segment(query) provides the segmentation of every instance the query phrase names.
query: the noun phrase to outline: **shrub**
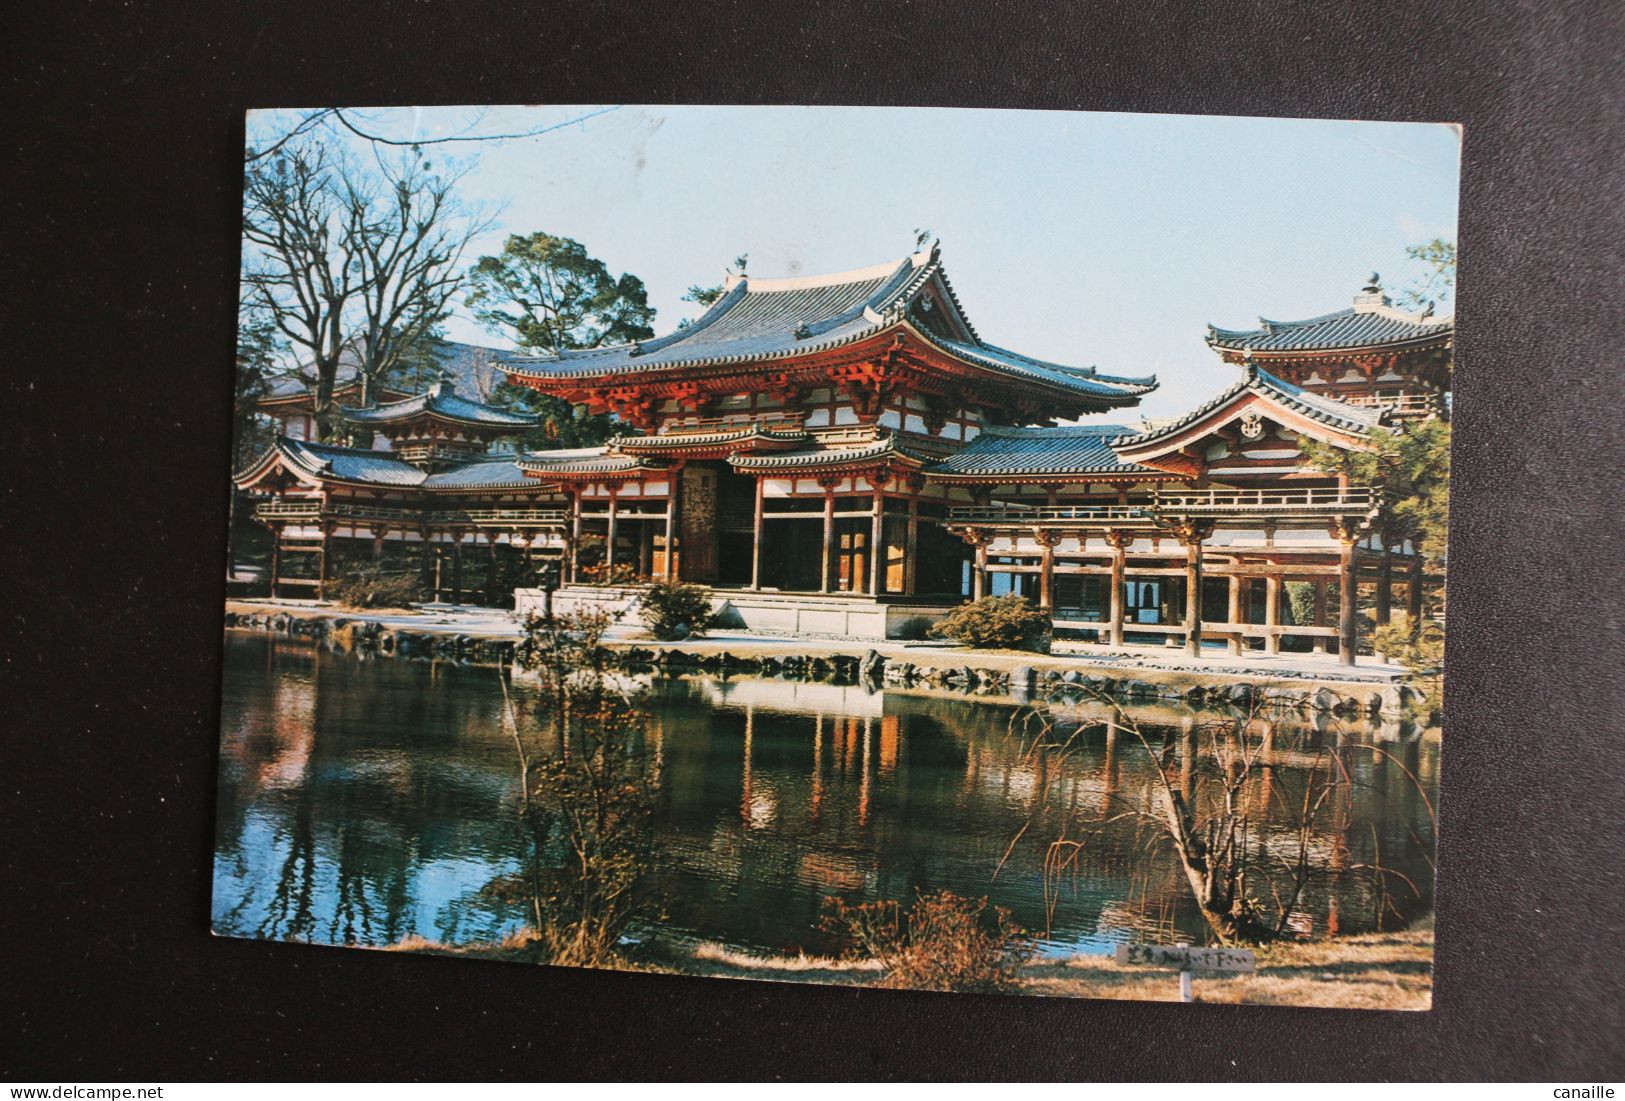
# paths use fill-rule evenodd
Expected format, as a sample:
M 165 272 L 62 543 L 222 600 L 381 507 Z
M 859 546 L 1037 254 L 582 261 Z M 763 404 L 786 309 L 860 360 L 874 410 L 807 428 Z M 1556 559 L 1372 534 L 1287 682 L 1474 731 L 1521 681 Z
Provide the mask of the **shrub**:
M 929 634 L 980 649 L 1014 649 L 1049 652 L 1052 636 L 1052 621 L 1049 615 L 1021 595 L 1011 594 L 1003 596 L 991 596 L 958 607 L 930 627 Z
M 1397 616 L 1390 624 L 1378 626 L 1371 632 L 1371 643 L 1374 649 L 1383 653 L 1389 661 L 1397 662 L 1408 669 L 1403 681 L 1414 694 L 1405 709 L 1410 718 L 1426 723 L 1437 722 L 1442 698 L 1444 649 L 1444 626 L 1429 619 L 1414 625 L 1401 616 Z
M 385 571 L 378 563 L 364 563 L 345 569 L 330 582 L 330 591 L 339 604 L 347 608 L 362 609 L 388 607 L 406 607 L 425 598 L 420 576 L 415 572 Z
M 986 897 L 974 901 L 945 890 L 918 897 L 905 915 L 896 900 L 850 906 L 836 898 L 826 899 L 820 928 L 847 940 L 847 958 L 877 960 L 886 972 L 879 985 L 891 988 L 962 992 L 1002 992 L 1016 988 L 1020 966 L 1032 955 L 1035 946 L 1025 930 L 1011 921 L 1009 910 L 991 905 Z
M 1285 587 L 1292 625 L 1308 625 L 1313 623 L 1315 610 L 1314 585 L 1308 582 L 1286 581 Z
M 657 639 L 668 640 L 703 635 L 710 624 L 712 596 L 709 588 L 695 584 L 663 582 L 651 585 L 642 596 L 639 614 Z

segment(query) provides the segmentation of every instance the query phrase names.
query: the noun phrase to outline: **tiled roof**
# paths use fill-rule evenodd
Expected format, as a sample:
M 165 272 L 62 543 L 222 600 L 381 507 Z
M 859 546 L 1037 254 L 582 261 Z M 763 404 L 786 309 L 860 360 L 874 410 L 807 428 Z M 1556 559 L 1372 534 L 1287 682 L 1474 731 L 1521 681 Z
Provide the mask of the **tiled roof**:
M 1038 379 L 1085 392 L 1107 397 L 1133 397 L 1155 390 L 1158 385 L 1155 376 L 1125 377 L 1098 374 L 1094 368 L 1079 368 L 1039 360 L 987 344 L 974 345 L 949 339 L 927 332 L 921 332 L 928 341 L 956 355 L 1005 374 Z
M 616 448 L 631 450 L 675 450 L 698 447 L 713 447 L 718 445 L 750 440 L 775 443 L 803 441 L 810 438 L 810 434 L 800 426 L 764 426 L 746 423 L 737 428 L 703 433 L 668 432 L 642 436 L 621 436 L 614 441 Z
M 889 302 L 929 268 L 925 261 L 913 256 L 896 263 L 820 277 L 778 280 L 740 278 L 693 324 L 657 339 L 610 347 L 562 351 L 556 355 L 514 359 L 508 367 L 519 375 L 567 378 L 647 371 L 670 366 L 775 358 L 833 347 L 871 335 L 882 327 L 868 316 L 872 302 Z
M 424 489 L 454 491 L 521 486 L 535 488 L 536 479 L 528 478 L 512 456 L 501 459 L 471 462 L 428 476 L 422 484 Z
M 1123 425 L 1083 425 L 1046 428 L 987 427 L 965 449 L 928 468 L 930 474 L 979 476 L 1102 473 L 1159 473 L 1139 464 L 1123 462 L 1110 445 L 1110 440 L 1130 433 Z
M 737 470 L 744 472 L 782 470 L 805 470 L 838 467 L 885 458 L 896 457 L 918 463 L 928 462 L 934 457 L 908 447 L 894 437 L 886 436 L 871 442 L 847 445 L 837 445 L 783 453 L 731 455 L 728 461 Z
M 648 460 L 612 452 L 603 446 L 527 453 L 514 460 L 522 471 L 534 474 L 573 474 L 620 473 L 655 468 L 662 465 Z
M 1387 420 L 1387 409 L 1356 407 L 1311 392 L 1280 379 L 1249 363 L 1241 381 L 1181 417 L 1160 423 L 1142 432 L 1121 435 L 1109 441 L 1114 448 L 1134 447 L 1173 435 L 1249 390 L 1262 394 L 1303 415 L 1353 435 L 1364 435 Z
M 1091 368 L 1074 368 L 1032 359 L 982 342 L 963 315 L 935 248 L 886 265 L 823 276 L 776 280 L 740 276 L 694 324 L 653 340 L 611 347 L 562 351 L 555 355 L 514 358 L 506 364 L 512 376 L 542 379 L 586 379 L 680 367 L 731 364 L 790 357 L 833 348 L 869 338 L 907 320 L 910 302 L 935 278 L 963 331 L 957 340 L 912 326 L 924 339 L 949 354 L 998 373 L 1059 386 L 1081 394 L 1125 404 L 1156 386 L 1155 378 L 1123 379 L 1098 374 Z
M 529 428 L 539 424 L 539 416 L 514 413 L 465 398 L 456 392 L 454 381 L 449 376 L 431 386 L 427 391 L 403 400 L 366 408 L 343 408 L 339 411 L 349 421 L 362 424 L 387 424 L 408 421 L 427 413 L 449 421 L 492 428 Z
M 319 478 L 397 487 L 413 487 L 421 485 L 426 479 L 425 473 L 417 467 L 390 456 L 388 452 L 349 448 L 282 437 L 275 445 L 287 462 Z
M 1265 352 L 1312 351 L 1370 347 L 1406 343 L 1447 335 L 1453 331 L 1453 318 L 1436 321 L 1395 309 L 1382 299 L 1305 320 L 1283 322 L 1260 318 L 1260 328 L 1242 331 L 1222 329 L 1209 325 L 1206 339 L 1210 346 L 1226 349 Z

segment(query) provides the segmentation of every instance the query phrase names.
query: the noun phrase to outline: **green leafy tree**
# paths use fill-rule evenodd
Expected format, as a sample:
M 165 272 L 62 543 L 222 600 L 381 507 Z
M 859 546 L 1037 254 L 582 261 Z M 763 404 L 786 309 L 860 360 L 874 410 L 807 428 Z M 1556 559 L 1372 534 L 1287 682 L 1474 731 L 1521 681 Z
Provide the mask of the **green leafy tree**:
M 426 389 L 439 379 L 443 368 L 442 361 L 445 355 L 445 332 L 442 324 L 436 322 L 421 329 L 414 339 L 401 341 L 392 365 L 382 379 L 382 386 L 408 393 L 417 393 Z
M 1304 438 L 1299 442 L 1310 464 L 1321 471 L 1345 476 L 1351 485 L 1374 487 L 1381 492 L 1386 503 L 1377 524 L 1385 545 L 1395 545 L 1411 540 L 1431 567 L 1442 571 L 1445 561 L 1450 479 L 1450 424 L 1441 419 L 1418 420 L 1394 429 L 1372 429 L 1369 450 L 1347 450 Z
M 644 283 L 630 273 L 615 278 L 603 261 L 591 256 L 580 242 L 538 231 L 525 236 L 510 235 L 499 255 L 480 258 L 471 269 L 468 302 L 478 320 L 493 331 L 512 337 L 522 348 L 544 352 L 622 344 L 652 336 L 653 307 L 648 306 Z
M 241 468 L 263 453 L 275 437 L 274 428 L 259 415 L 258 404 L 265 395 L 284 346 L 272 318 L 246 303 L 240 315 L 235 362 L 233 413 L 233 449 L 234 467 Z
M 1372 431 L 1368 450 L 1351 451 L 1303 439 L 1302 448 L 1311 466 L 1343 476 L 1350 484 L 1376 487 L 1383 494 L 1384 504 L 1377 526 L 1384 548 L 1380 587 L 1390 584 L 1394 549 L 1408 540 L 1429 572 L 1444 573 L 1446 559 L 1450 471 L 1450 424 L 1442 419 L 1429 419 Z M 1439 238 L 1406 248 L 1406 257 L 1424 266 L 1424 275 L 1401 295 L 1402 303 L 1413 308 L 1448 300 L 1453 293 L 1457 264 L 1457 248 L 1455 242 Z M 1436 668 L 1442 656 L 1442 637 L 1436 647 L 1427 641 L 1437 633 L 1424 630 L 1421 614 L 1415 614 L 1403 630 L 1405 661 L 1414 668 Z M 1396 653 L 1401 635 L 1382 622 L 1375 643 L 1386 653 Z M 1411 610 L 1420 613 L 1419 602 L 1413 597 Z
M 613 275 L 604 262 L 590 255 L 580 242 L 539 231 L 526 235 L 510 235 L 499 255 L 482 257 L 470 269 L 467 302 L 477 320 L 490 331 L 511 338 L 523 349 L 544 353 L 628 343 L 652 337 L 655 309 L 647 304 L 647 289 L 634 274 Z M 537 449 L 595 445 L 614 432 L 607 415 L 584 416 L 561 399 L 504 383 L 493 392 L 492 401 L 540 414 L 542 425 L 522 440 L 524 446 Z
M 692 284 L 681 300 L 698 304 L 703 308 L 707 308 L 721 298 L 726 288 L 726 282 L 707 287 Z M 748 265 L 748 252 L 737 257 L 727 273 L 733 277 L 742 277 L 746 274 Z M 685 327 L 690 323 L 686 318 L 678 327 Z
M 1311 464 L 1325 471 L 1345 475 L 1351 484 L 1374 486 L 1382 492 L 1385 504 L 1376 524 L 1384 546 L 1381 585 L 1392 575 L 1393 549 L 1408 540 L 1421 557 L 1420 567 L 1433 575 L 1445 572 L 1450 470 L 1450 424 L 1437 419 L 1411 422 L 1396 430 L 1373 429 L 1370 451 L 1347 451 L 1305 439 L 1300 443 Z M 1430 716 L 1439 704 L 1444 650 L 1444 633 L 1428 620 L 1418 593 L 1409 601 L 1413 612 L 1404 623 L 1379 623 L 1372 635 L 1373 647 L 1409 669 L 1408 681 L 1421 702 L 1420 713 Z M 1413 575 L 1412 584 L 1420 584 L 1418 575 Z

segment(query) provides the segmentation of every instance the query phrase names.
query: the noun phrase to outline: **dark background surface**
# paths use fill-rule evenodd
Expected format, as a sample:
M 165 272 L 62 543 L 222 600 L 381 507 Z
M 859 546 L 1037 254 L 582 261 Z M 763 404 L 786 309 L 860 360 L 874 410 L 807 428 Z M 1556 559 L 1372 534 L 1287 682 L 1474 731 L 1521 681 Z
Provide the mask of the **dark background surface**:
M 852 1077 L 1613 1078 L 1625 1075 L 1622 955 L 1621 431 L 1624 4 L 1132 4 L 1071 12 L 1056 4 L 807 4 L 697 3 L 664 15 L 597 4 L 296 3 L 34 5 L 9 20 L 5 363 L 0 372 L 0 568 L 5 616 L 0 645 L 6 1034 L 0 1077 L 57 1081 L 252 1078 Z M 950 105 L 1459 121 L 1466 124 L 1448 704 L 1435 1011 L 1421 1015 L 918 995 L 542 969 L 214 939 L 207 933 L 242 115 L 248 106 L 596 101 Z M 876 171 L 951 171 L 951 166 L 876 164 Z M 1249 171 L 1244 149 L 1216 173 Z

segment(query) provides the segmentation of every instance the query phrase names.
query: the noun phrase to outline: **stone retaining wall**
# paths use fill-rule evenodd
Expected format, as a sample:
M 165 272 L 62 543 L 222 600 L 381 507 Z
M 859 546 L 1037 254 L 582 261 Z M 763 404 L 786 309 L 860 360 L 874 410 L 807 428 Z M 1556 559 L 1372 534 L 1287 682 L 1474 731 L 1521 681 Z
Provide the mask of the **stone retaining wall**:
M 1247 708 L 1257 703 L 1339 715 L 1400 717 L 1422 701 L 1410 687 L 1395 684 L 1339 685 L 1284 680 L 1147 669 L 1128 674 L 1105 675 L 1043 664 L 996 668 L 976 663 L 975 654 L 967 652 L 963 663 L 916 662 L 870 650 L 863 654 L 841 653 L 735 654 L 714 649 L 694 654 L 671 644 L 651 647 L 630 643 L 605 647 L 614 664 L 629 671 L 757 676 L 910 689 L 922 688 L 1025 701 L 1038 699 L 1102 697 L 1128 702 L 1174 702 L 1194 707 Z M 379 656 L 445 660 L 474 664 L 510 665 L 515 654 L 516 641 L 450 633 L 389 628 L 374 620 L 339 616 L 227 611 L 226 626 L 283 633 L 346 653 L 359 649 Z
M 925 638 L 927 627 L 953 610 L 951 605 L 884 601 L 858 596 L 764 593 L 714 590 L 712 611 L 720 625 L 762 635 L 816 639 L 900 640 Z M 633 611 L 640 591 L 634 586 L 566 586 L 553 593 L 553 610 L 560 615 L 591 607 L 619 615 Z M 543 613 L 546 593 L 539 589 L 515 589 L 515 609 L 520 616 Z
M 277 632 L 306 639 L 340 652 L 352 652 L 359 649 L 382 656 L 449 660 L 473 664 L 504 665 L 512 662 L 516 643 L 512 640 L 439 632 L 416 632 L 389 628 L 375 620 L 320 616 L 296 616 L 285 613 L 241 613 L 226 611 L 226 627 Z

